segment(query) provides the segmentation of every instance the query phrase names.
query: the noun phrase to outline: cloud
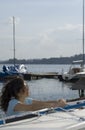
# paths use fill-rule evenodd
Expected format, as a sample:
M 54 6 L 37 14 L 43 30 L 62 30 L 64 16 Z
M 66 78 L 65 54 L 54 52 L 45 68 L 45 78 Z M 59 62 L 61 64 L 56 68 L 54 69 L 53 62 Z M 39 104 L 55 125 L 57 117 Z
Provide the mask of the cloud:
M 81 32 L 80 31 L 82 26 L 80 24 L 74 25 L 70 24 L 66 24 L 64 27 L 63 25 L 61 30 L 60 27 L 58 27 L 55 29 L 51 29 L 45 32 L 40 34 L 35 38 L 31 40 L 31 45 L 33 44 L 36 46 L 32 49 L 35 50 L 32 52 L 36 52 L 36 55 L 34 56 L 39 57 L 37 56 L 43 57 L 60 56 L 60 55 L 64 56 L 69 55 L 67 56 L 76 54 L 80 53 L 80 51 L 82 47 L 81 42 L 82 41 L 78 40 L 81 36 Z
M 77 25 L 71 24 L 66 24 L 66 25 L 55 27 L 57 28 L 51 29 L 41 34 L 40 33 L 38 38 L 40 39 L 40 43 L 45 44 L 43 45 L 47 44 L 45 45 L 49 44 L 53 44 L 54 46 L 55 42 L 57 42 L 55 43 L 62 42 L 64 43 L 65 40 L 65 42 L 68 41 L 66 42 L 71 41 L 72 41 L 76 39 L 79 39 L 81 37 L 82 25 L 80 24 L 75 24 Z
M 66 25 L 58 27 L 58 30 L 62 31 L 63 30 L 71 31 L 74 30 L 81 30 L 82 26 L 81 24 L 75 24 L 77 25 L 71 24 L 66 24 Z
M 53 28 L 46 31 L 38 34 L 38 33 L 34 35 L 29 37 L 30 36 L 22 36 L 16 39 L 17 41 L 18 39 L 18 43 L 23 44 L 24 42 L 24 46 L 25 45 L 29 43 L 30 48 L 31 47 L 35 45 L 39 47 L 46 47 L 46 48 L 55 46 L 57 44 L 63 44 L 61 43 L 67 44 L 67 43 L 69 44 L 76 41 L 78 42 L 78 39 L 82 39 L 80 38 L 81 36 L 81 32 L 82 28 L 81 24 L 75 24 L 77 25 L 69 24 L 65 24 L 67 25 L 59 26 L 57 27 L 53 29 Z

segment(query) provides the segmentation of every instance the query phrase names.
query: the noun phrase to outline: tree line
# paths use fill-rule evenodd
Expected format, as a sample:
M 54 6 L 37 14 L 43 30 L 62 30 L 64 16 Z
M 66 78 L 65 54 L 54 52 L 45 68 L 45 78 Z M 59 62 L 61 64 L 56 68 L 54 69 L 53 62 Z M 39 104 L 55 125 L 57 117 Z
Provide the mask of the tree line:
M 35 59 L 15 59 L 15 63 L 18 64 L 70 64 L 73 62 L 71 61 L 82 60 L 83 58 L 82 54 L 78 54 L 80 55 L 76 55 L 68 57 L 55 57 L 49 58 Z M 14 63 L 14 59 L 8 59 L 10 60 L 0 61 L 0 64 L 13 64 Z

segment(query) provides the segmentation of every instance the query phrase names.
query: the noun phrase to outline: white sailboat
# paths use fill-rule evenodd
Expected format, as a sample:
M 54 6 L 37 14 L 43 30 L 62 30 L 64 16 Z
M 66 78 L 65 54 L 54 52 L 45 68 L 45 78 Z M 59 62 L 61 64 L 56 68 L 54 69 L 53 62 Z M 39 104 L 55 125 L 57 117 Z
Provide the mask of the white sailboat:
M 73 61 L 71 66 L 70 67 L 68 72 L 66 72 L 62 73 L 62 80 L 66 82 L 75 82 L 79 80 L 81 76 L 82 77 L 85 77 L 85 70 L 83 66 L 83 60 L 78 60 L 80 61 Z M 79 66 L 76 64 L 80 64 L 80 66 Z
M 60 80 L 68 82 L 74 82 L 78 81 L 81 77 L 85 77 L 85 73 L 84 62 L 84 0 L 83 1 L 83 22 L 82 31 L 83 29 L 82 37 L 82 41 L 83 51 L 81 52 L 83 52 L 82 56 L 82 60 L 77 61 L 73 61 L 72 65 L 70 66 L 72 67 L 70 67 L 68 72 L 65 72 L 61 74 Z M 80 66 L 78 67 L 73 66 L 74 64 L 78 64 L 79 62 Z
M 26 66 L 23 64 L 18 65 L 18 63 L 16 66 L 16 60 L 15 56 L 16 58 L 15 53 L 16 55 L 15 50 L 15 18 L 13 15 L 13 65 L 9 66 L 3 66 L 3 71 L 9 74 L 17 74 L 15 75 L 19 74 L 23 74 L 28 73 Z

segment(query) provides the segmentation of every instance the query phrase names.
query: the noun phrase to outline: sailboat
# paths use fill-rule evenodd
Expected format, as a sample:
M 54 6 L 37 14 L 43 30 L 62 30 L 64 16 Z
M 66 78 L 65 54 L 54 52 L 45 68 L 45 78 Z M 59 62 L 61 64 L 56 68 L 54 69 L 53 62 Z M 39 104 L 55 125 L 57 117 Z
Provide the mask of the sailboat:
M 83 1 L 83 22 L 82 31 L 83 29 L 82 33 L 83 31 L 82 36 L 82 42 L 83 46 L 82 44 L 83 48 L 82 59 L 83 60 L 73 61 L 71 66 L 70 67 L 68 72 L 65 72 L 60 75 L 62 76 L 59 76 L 59 78 L 61 81 L 70 82 L 75 82 L 79 80 L 80 78 L 85 77 L 85 73 L 84 62 L 84 0 Z M 81 65 L 79 66 L 79 68 L 77 64 Z M 76 66 L 75 67 L 75 65 L 76 65 Z
M 25 76 L 23 75 L 28 74 L 28 71 L 25 65 L 23 64 L 18 65 L 20 64 L 16 64 L 15 53 L 15 18 L 13 15 L 13 63 L 14 61 L 13 65 L 8 66 L 4 65 L 3 64 L 2 72 L 0 72 L 0 80 L 3 80 L 12 78 L 18 75 L 19 77 L 19 75 L 22 76 L 20 75 Z
M 14 72 L 15 74 L 16 72 L 19 73 L 27 73 L 27 69 L 25 65 L 24 64 L 18 65 L 16 65 L 16 60 L 15 56 L 16 58 L 15 53 L 16 55 L 15 50 L 15 17 L 13 15 L 13 57 L 14 55 L 13 60 L 14 58 L 13 62 L 14 60 L 14 65 L 10 67 L 9 66 L 9 71 L 15 71 Z M 13 72 L 12 72 L 12 73 L 13 73 Z
M 68 72 L 66 72 L 62 73 L 62 81 L 69 82 L 77 82 L 80 78 L 85 77 L 85 69 L 83 65 L 83 60 L 79 60 L 77 61 L 73 61 L 71 66 L 70 67 Z

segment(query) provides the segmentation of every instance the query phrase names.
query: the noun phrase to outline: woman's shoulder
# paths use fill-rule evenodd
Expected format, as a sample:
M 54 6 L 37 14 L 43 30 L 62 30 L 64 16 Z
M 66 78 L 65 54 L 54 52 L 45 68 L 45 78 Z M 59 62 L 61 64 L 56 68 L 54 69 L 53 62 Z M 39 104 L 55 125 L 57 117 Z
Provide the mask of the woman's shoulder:
M 8 108 L 6 114 L 7 116 L 14 115 L 17 113 L 13 111 L 15 110 L 14 109 L 17 104 L 21 102 L 20 101 L 14 98 L 11 98 L 11 100 L 9 102 Z
M 9 104 L 14 105 L 12 104 L 22 103 L 20 101 L 14 98 L 12 98 L 9 102 Z

